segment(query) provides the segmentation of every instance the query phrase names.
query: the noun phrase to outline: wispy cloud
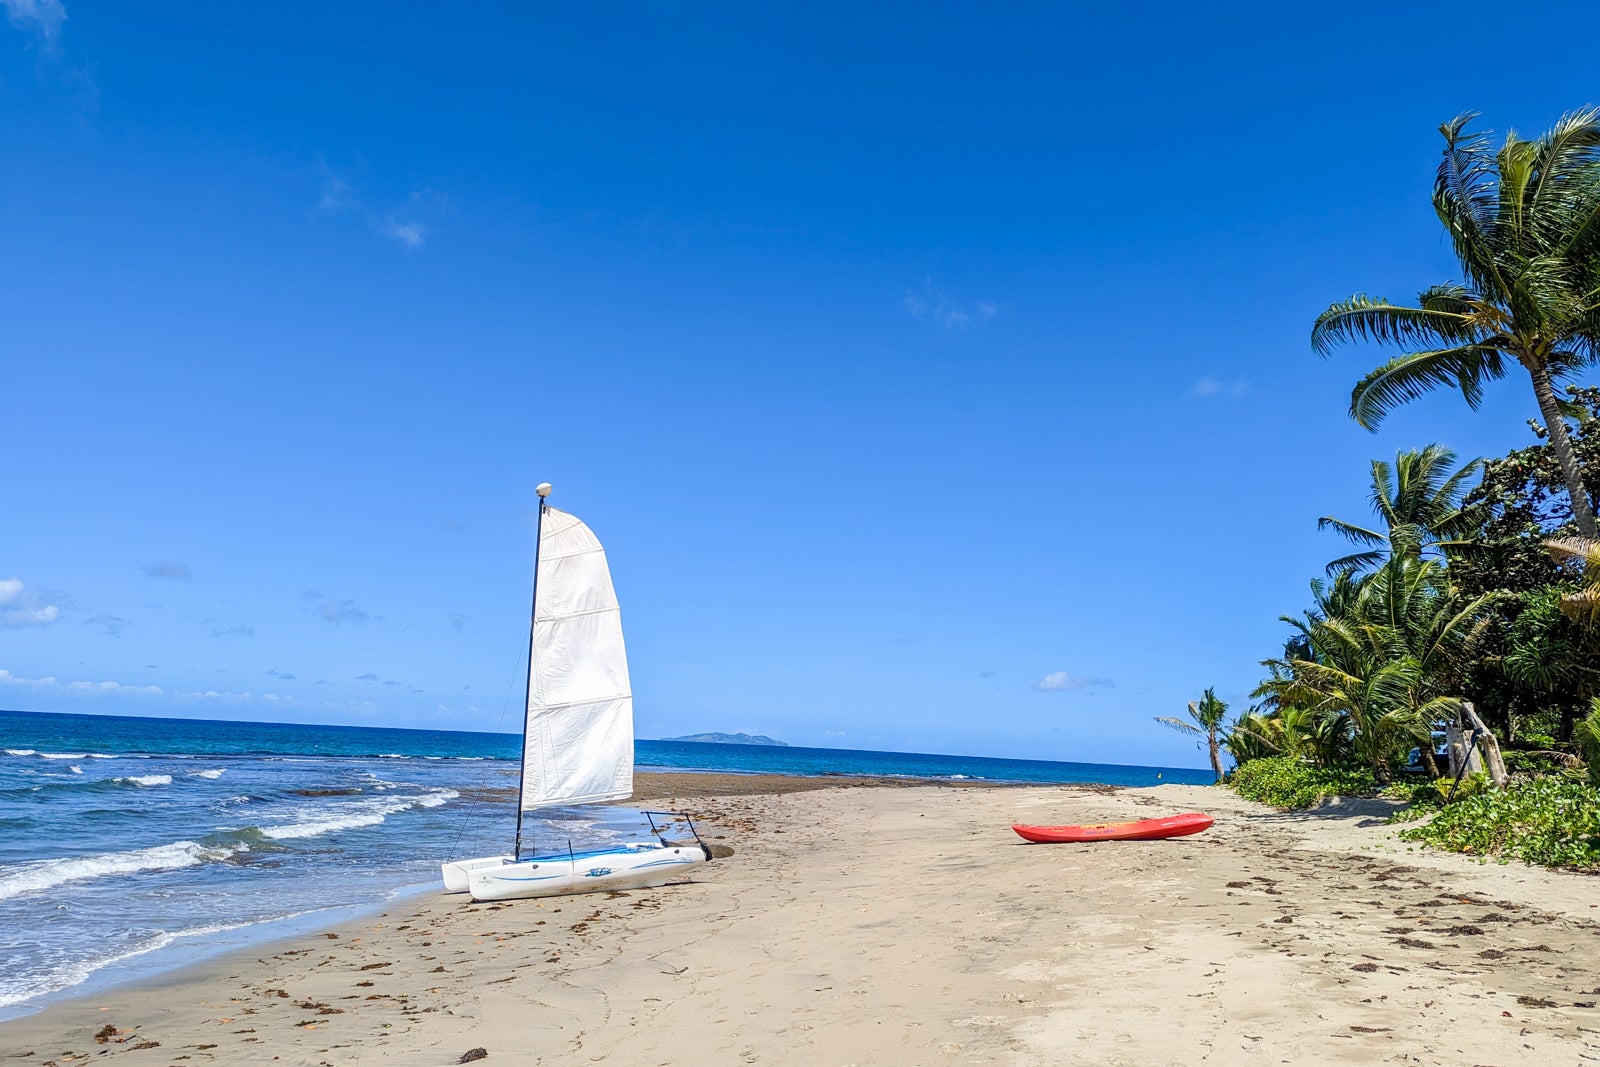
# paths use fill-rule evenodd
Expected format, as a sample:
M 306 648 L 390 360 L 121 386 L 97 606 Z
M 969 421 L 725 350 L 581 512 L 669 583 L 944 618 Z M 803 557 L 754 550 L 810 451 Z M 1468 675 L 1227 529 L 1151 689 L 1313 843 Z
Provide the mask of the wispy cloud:
M 295 598 L 302 601 L 314 602 L 315 606 L 309 609 L 314 614 L 330 624 L 337 625 L 348 623 L 354 626 L 360 626 L 370 622 L 381 622 L 380 618 L 368 612 L 351 599 L 334 600 L 314 590 L 309 590 Z
M 426 240 L 428 231 L 426 225 L 414 220 L 404 220 L 392 214 L 383 219 L 377 231 L 407 250 L 414 250 L 422 247 Z
M 1066 671 L 1057 671 L 1046 675 L 1033 685 L 1033 689 L 1042 692 L 1060 692 L 1091 688 L 1106 688 L 1113 687 L 1114 683 L 1108 679 L 1081 677 Z
M 150 565 L 145 565 L 143 569 L 146 575 L 152 578 L 167 580 L 192 580 L 192 572 L 188 565 L 174 561 L 164 561 Z
M 417 251 L 426 244 L 430 229 L 424 218 L 439 211 L 449 203 L 446 197 L 431 190 L 423 190 L 411 193 L 403 203 L 386 207 L 375 207 L 355 191 L 349 181 L 334 172 L 324 164 L 321 168 L 321 182 L 316 211 L 324 215 L 352 214 L 361 218 L 372 232 L 392 242 L 406 251 Z
M 130 624 L 128 620 L 112 615 L 102 613 L 91 616 L 83 621 L 83 625 L 94 627 L 101 633 L 108 636 L 119 637 Z
M 61 25 L 69 18 L 64 5 L 60 0 L 0 0 L 0 7 L 4 8 L 10 23 L 21 30 L 33 34 L 48 48 L 58 41 Z
M 256 629 L 252 626 L 245 624 L 229 624 L 224 621 L 209 618 L 202 620 L 211 630 L 211 635 L 218 638 L 234 636 L 252 638 L 256 636 Z
M 424 691 L 404 681 L 383 678 L 375 673 L 369 672 L 356 676 L 355 680 L 370 683 L 375 683 L 384 687 L 401 688 L 407 688 L 413 693 L 420 693 Z
M 987 322 L 998 315 L 1000 309 L 994 302 L 983 300 L 967 301 L 954 291 L 935 285 L 931 277 L 925 277 L 921 286 L 907 291 L 901 303 L 911 317 L 931 321 L 948 331 L 960 330 L 975 323 Z
M 297 676 L 291 673 L 280 671 L 274 667 L 267 670 L 266 674 L 270 676 L 276 677 L 282 680 L 297 680 Z
M 450 612 L 446 614 L 450 624 L 455 631 L 460 632 L 465 630 L 468 617 L 466 614 L 459 612 Z
M 0 628 L 45 627 L 59 620 L 62 608 L 70 598 L 59 592 L 29 590 L 18 577 L 0 579 Z
M 1248 383 L 1242 380 L 1235 380 L 1231 382 L 1225 382 L 1211 375 L 1201 377 L 1191 388 L 1190 395 L 1195 398 L 1206 399 L 1220 397 L 1238 398 L 1244 396 L 1249 390 Z

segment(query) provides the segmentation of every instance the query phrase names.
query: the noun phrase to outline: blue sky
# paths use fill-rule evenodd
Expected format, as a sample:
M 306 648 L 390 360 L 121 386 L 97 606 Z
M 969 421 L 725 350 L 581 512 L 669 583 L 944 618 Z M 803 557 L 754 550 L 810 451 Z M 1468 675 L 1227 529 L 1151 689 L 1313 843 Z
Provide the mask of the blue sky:
M 1527 444 L 1532 391 L 1508 379 L 1476 415 L 1448 394 L 1409 407 L 1370 435 L 1347 419 L 1348 388 L 1382 353 L 1313 357 L 1306 339 L 1316 312 L 1358 290 L 1400 299 L 1456 273 L 1427 201 L 1442 121 L 1471 108 L 1489 129 L 1534 132 L 1598 97 L 1590 69 L 1548 56 L 1547 26 L 1583 41 L 1600 29 L 1592 7 L 1508 23 L 1502 5 L 1452 4 L 1449 28 L 1422 5 L 1289 6 L 863 5 L 140 5 L 0 0 L 0 452 L 7 506 L 0 527 L 0 706 L 20 709 L 512 730 L 522 682 L 535 484 L 543 480 L 607 542 L 627 626 L 640 737 L 745 729 L 808 745 L 1200 766 L 1204 755 L 1155 723 L 1210 686 L 1241 708 L 1321 568 L 1343 545 L 1314 528 L 1320 514 L 1364 519 L 1368 460 L 1439 440 L 1469 457 Z M 1475 77 L 1485 26 L 1506 66 Z

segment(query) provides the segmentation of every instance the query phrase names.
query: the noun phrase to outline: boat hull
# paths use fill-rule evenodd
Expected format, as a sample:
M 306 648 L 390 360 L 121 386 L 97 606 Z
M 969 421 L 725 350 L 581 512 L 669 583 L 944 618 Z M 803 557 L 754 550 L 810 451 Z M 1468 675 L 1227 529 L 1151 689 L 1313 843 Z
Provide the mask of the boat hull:
M 697 846 L 666 846 L 647 844 L 579 853 L 529 857 L 523 860 L 492 863 L 468 871 L 468 891 L 474 901 L 497 901 L 643 888 L 678 880 L 708 860 L 705 851 Z
M 471 871 L 513 862 L 512 856 L 495 856 L 446 862 L 441 865 L 441 873 L 446 893 L 464 893 L 468 891 Z
M 1058 826 L 1038 826 L 1014 824 L 1012 829 L 1026 840 L 1036 843 L 1076 843 L 1113 840 L 1153 840 L 1185 836 L 1201 832 L 1213 825 L 1213 817 L 1197 812 L 1161 818 L 1106 824 Z

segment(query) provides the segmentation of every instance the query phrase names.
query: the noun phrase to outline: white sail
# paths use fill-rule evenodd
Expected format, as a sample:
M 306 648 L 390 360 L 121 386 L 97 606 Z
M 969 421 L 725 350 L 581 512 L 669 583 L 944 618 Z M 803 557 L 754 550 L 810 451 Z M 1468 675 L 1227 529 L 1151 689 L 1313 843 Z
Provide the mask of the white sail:
M 632 700 L 618 605 L 601 543 L 583 522 L 569 514 L 547 506 L 542 517 L 536 584 L 522 791 L 522 810 L 626 798 L 632 796 L 633 758 Z

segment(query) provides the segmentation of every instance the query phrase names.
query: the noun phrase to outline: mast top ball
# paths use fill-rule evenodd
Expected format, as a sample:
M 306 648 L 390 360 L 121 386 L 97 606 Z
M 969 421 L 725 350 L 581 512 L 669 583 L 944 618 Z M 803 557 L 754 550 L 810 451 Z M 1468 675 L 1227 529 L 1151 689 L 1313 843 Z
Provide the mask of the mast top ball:
M 553 490 L 551 483 L 546 482 L 539 484 L 536 488 L 537 495 L 542 499 L 547 498 Z

